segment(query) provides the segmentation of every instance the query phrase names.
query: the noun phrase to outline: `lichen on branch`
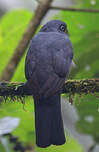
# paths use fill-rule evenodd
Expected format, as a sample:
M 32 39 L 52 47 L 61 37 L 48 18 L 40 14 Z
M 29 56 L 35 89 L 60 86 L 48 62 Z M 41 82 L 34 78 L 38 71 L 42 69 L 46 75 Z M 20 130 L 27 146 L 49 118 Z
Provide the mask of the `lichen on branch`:
M 65 83 L 63 87 L 62 92 L 62 93 L 66 94 L 64 93 L 74 94 L 72 95 L 77 94 L 84 94 L 95 93 L 99 92 L 99 79 L 84 79 L 82 80 L 69 80 Z M 12 83 L 5 81 L 1 82 L 0 83 L 0 96 L 30 96 L 32 95 L 29 89 L 29 88 L 26 87 L 25 83 Z

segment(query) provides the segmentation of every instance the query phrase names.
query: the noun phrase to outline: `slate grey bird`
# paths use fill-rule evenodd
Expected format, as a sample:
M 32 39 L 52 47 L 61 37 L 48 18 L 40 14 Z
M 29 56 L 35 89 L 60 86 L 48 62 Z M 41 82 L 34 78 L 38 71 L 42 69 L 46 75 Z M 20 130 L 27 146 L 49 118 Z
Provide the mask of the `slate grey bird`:
M 68 35 L 67 26 L 63 21 L 57 20 L 51 20 L 44 25 L 38 33 L 38 34 L 34 36 L 30 43 L 28 51 L 26 56 L 25 67 L 25 75 L 27 80 L 27 84 L 32 93 L 34 98 L 35 110 L 35 117 L 36 139 L 36 144 L 40 147 L 44 147 L 42 148 L 52 145 L 50 144 L 57 145 L 61 145 L 65 143 L 65 137 L 61 112 L 61 102 L 60 100 L 62 88 L 67 78 L 72 64 L 73 52 L 72 44 L 70 40 Z

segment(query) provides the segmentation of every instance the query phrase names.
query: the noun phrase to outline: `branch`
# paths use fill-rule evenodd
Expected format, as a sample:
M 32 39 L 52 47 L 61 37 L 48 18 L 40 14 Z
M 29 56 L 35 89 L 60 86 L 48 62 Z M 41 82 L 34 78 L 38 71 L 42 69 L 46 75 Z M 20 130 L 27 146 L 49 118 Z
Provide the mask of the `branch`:
M 68 80 L 64 85 L 62 93 L 66 93 L 75 94 L 75 93 L 79 94 L 86 93 L 84 94 L 92 93 L 96 93 L 98 92 L 99 94 L 99 79 L 86 79 L 84 80 Z M 1 82 L 0 85 L 0 96 L 27 96 L 31 95 L 31 93 L 24 83 L 13 83 L 5 82 Z
M 28 46 L 29 42 L 32 38 L 36 31 L 42 19 L 45 15 L 47 12 L 49 8 L 49 6 L 52 1 L 53 0 L 40 0 L 39 3 L 39 4 L 35 13 L 35 15 L 33 15 L 33 16 L 27 28 L 27 29 L 23 35 L 23 36 L 14 52 L 14 53 L 11 58 L 4 70 L 3 72 L 0 80 L 2 81 L 3 80 L 9 81 L 12 77 L 15 71 L 17 66 L 21 59 L 24 54 L 25 51 Z
M 49 7 L 50 9 L 61 10 L 68 11 L 81 12 L 86 12 L 95 13 L 99 13 L 99 9 L 91 9 L 87 8 L 89 9 L 81 8 L 74 8 L 64 7 L 53 6 Z

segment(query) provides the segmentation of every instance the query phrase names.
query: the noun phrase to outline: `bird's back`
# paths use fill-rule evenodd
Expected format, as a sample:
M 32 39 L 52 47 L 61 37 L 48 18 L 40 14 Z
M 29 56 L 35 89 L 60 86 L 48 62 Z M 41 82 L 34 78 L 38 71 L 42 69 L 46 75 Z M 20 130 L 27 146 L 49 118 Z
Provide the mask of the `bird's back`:
M 35 57 L 36 59 L 36 67 L 40 68 L 40 70 L 42 66 L 47 66 L 52 64 L 52 59 L 53 53 L 56 53 L 57 56 L 57 52 L 61 50 L 63 48 L 65 48 L 65 54 L 72 53 L 72 47 L 71 42 L 68 36 L 64 34 L 61 34 L 57 32 L 49 32 L 45 33 L 43 32 L 39 32 L 31 41 L 29 48 L 29 49 L 26 60 L 27 60 L 30 55 L 31 57 L 31 59 Z M 45 72 L 47 70 L 46 68 Z
M 70 65 L 71 60 L 71 58 L 69 62 L 68 57 L 70 53 L 72 57 L 72 46 L 69 37 L 66 35 L 55 32 L 49 32 L 45 33 L 43 32 L 39 32 L 32 40 L 30 44 L 28 52 L 26 58 L 25 72 L 27 80 L 29 81 L 31 80 L 30 86 L 31 85 L 35 82 L 39 83 L 40 88 L 42 88 L 49 78 L 52 79 L 54 78 L 57 79 L 57 77 L 64 75 L 63 79 L 65 80 L 66 74 L 68 71 Z M 49 84 L 50 86 L 50 81 Z M 59 72 L 59 76 L 58 74 Z

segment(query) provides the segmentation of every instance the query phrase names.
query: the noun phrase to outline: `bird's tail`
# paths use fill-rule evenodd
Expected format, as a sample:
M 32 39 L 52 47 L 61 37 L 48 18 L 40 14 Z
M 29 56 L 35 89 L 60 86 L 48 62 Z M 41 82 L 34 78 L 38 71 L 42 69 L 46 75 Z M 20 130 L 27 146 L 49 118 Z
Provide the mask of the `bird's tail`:
M 45 100 L 46 99 L 41 99 L 38 101 L 35 100 L 34 103 L 35 101 L 35 119 L 36 135 L 36 144 L 40 147 L 46 147 L 52 145 L 50 144 L 57 145 L 61 145 L 65 143 L 65 138 L 63 124 L 61 113 L 61 106 L 60 99 L 60 95 L 56 95 L 50 98 Z

